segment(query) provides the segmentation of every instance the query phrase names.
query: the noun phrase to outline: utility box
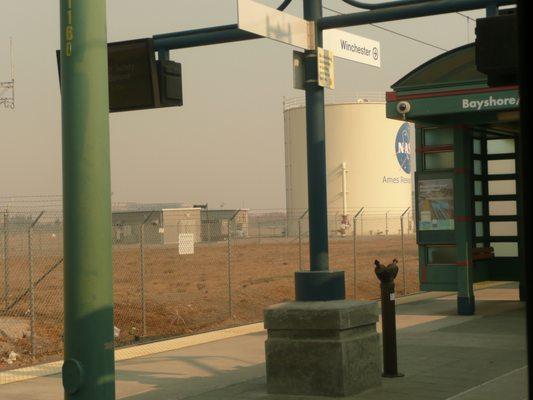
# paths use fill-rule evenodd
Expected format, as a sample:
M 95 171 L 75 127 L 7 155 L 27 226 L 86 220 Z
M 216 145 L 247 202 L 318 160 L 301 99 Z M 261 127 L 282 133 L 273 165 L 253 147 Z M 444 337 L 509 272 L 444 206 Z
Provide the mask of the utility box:
M 182 71 L 181 64 L 170 60 L 159 60 L 157 63 L 157 67 L 159 83 L 160 99 L 161 105 L 162 107 L 177 106 L 183 106 L 182 83 Z

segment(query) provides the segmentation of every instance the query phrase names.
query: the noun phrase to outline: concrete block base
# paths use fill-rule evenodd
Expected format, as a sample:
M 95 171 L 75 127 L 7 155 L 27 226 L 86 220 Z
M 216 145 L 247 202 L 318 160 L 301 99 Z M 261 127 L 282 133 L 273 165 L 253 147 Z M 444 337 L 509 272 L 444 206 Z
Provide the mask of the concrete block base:
M 349 396 L 381 384 L 381 360 L 379 343 L 376 327 L 378 316 L 378 308 L 376 302 L 346 301 L 329 301 L 325 302 L 290 302 L 271 306 L 265 310 L 265 327 L 268 331 L 268 338 L 265 344 L 266 354 L 267 392 L 271 394 L 330 396 L 335 397 Z

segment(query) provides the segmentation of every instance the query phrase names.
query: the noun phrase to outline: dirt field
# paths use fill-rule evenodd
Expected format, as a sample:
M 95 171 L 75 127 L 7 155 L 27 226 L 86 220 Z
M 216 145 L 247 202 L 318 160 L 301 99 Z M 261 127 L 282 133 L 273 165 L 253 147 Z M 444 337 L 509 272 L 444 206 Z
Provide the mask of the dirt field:
M 259 321 L 265 306 L 294 299 L 293 276 L 298 269 L 300 255 L 298 239 L 260 239 L 239 239 L 231 244 L 231 272 L 228 268 L 228 242 L 197 244 L 194 255 L 178 255 L 177 246 L 144 246 L 145 264 L 146 336 L 142 331 L 140 253 L 138 245 L 113 247 L 115 308 L 115 324 L 121 331 L 116 345 L 128 344 L 133 342 L 188 334 Z M 36 362 L 58 358 L 62 348 L 63 302 L 62 293 L 62 263 L 41 280 L 35 287 Z M 373 299 L 379 297 L 379 283 L 373 272 L 373 262 L 376 257 L 386 264 L 395 258 L 401 259 L 400 236 L 357 237 L 357 260 L 356 289 L 357 299 Z M 29 319 L 31 312 L 28 294 L 24 295 L 28 287 L 28 257 L 21 256 L 10 262 L 8 311 L 0 310 L 0 323 L 8 324 L 6 317 L 15 318 L 24 325 Z M 330 240 L 330 269 L 346 271 L 346 298 L 353 298 L 354 266 L 353 238 Z M 10 338 L 0 335 L 0 370 L 31 363 L 29 334 L 28 330 L 18 338 Z M 418 263 L 416 243 L 412 235 L 405 238 L 407 292 L 418 292 Z M 44 275 L 61 257 L 59 250 L 48 250 L 34 254 L 35 281 Z M 16 363 L 8 365 L 2 360 L 11 349 L 20 355 Z M 304 242 L 301 253 L 303 267 L 308 269 L 308 247 Z M 397 279 L 397 294 L 403 294 L 403 272 L 401 269 Z M 231 276 L 232 317 L 230 317 L 228 272 Z

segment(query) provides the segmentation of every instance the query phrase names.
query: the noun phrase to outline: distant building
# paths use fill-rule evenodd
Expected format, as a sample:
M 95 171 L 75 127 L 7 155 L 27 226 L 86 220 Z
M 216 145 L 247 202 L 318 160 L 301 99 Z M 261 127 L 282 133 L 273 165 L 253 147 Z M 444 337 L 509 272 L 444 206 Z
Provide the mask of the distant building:
M 113 240 L 115 244 L 126 244 L 139 243 L 141 232 L 141 226 L 144 226 L 144 243 L 151 244 L 171 244 L 178 243 L 179 233 L 190 233 L 194 234 L 194 241 L 198 242 L 202 240 L 200 210 L 199 208 L 172 208 L 168 209 L 164 208 L 159 210 L 151 211 L 121 211 L 113 212 L 112 216 L 113 234 Z
M 249 233 L 249 209 L 231 210 L 219 210 L 201 209 L 202 233 L 202 241 L 216 241 L 226 239 L 230 230 L 232 236 L 237 238 L 248 237 Z M 233 218 L 229 230 L 228 229 L 229 221 Z

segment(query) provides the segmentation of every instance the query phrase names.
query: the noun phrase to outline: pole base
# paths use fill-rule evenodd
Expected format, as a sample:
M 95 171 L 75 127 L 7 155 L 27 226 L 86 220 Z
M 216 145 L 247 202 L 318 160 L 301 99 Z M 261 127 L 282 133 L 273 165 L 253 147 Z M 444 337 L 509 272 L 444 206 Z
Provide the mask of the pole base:
M 466 316 L 475 314 L 475 298 L 474 296 L 466 297 L 459 297 L 458 295 L 457 302 L 457 307 L 458 315 L 464 315 Z
M 306 399 L 312 396 L 346 397 L 380 385 L 382 369 L 380 358 L 379 338 L 376 329 L 378 311 L 377 302 L 347 301 L 290 302 L 274 305 L 265 309 L 264 324 L 269 333 L 265 345 L 267 393 L 282 395 L 299 395 Z
M 296 301 L 320 301 L 345 300 L 345 278 L 344 271 L 299 271 L 295 273 L 295 287 Z
M 382 377 L 387 378 L 395 378 L 404 377 L 405 375 L 401 373 L 391 374 L 384 373 L 383 372 Z

